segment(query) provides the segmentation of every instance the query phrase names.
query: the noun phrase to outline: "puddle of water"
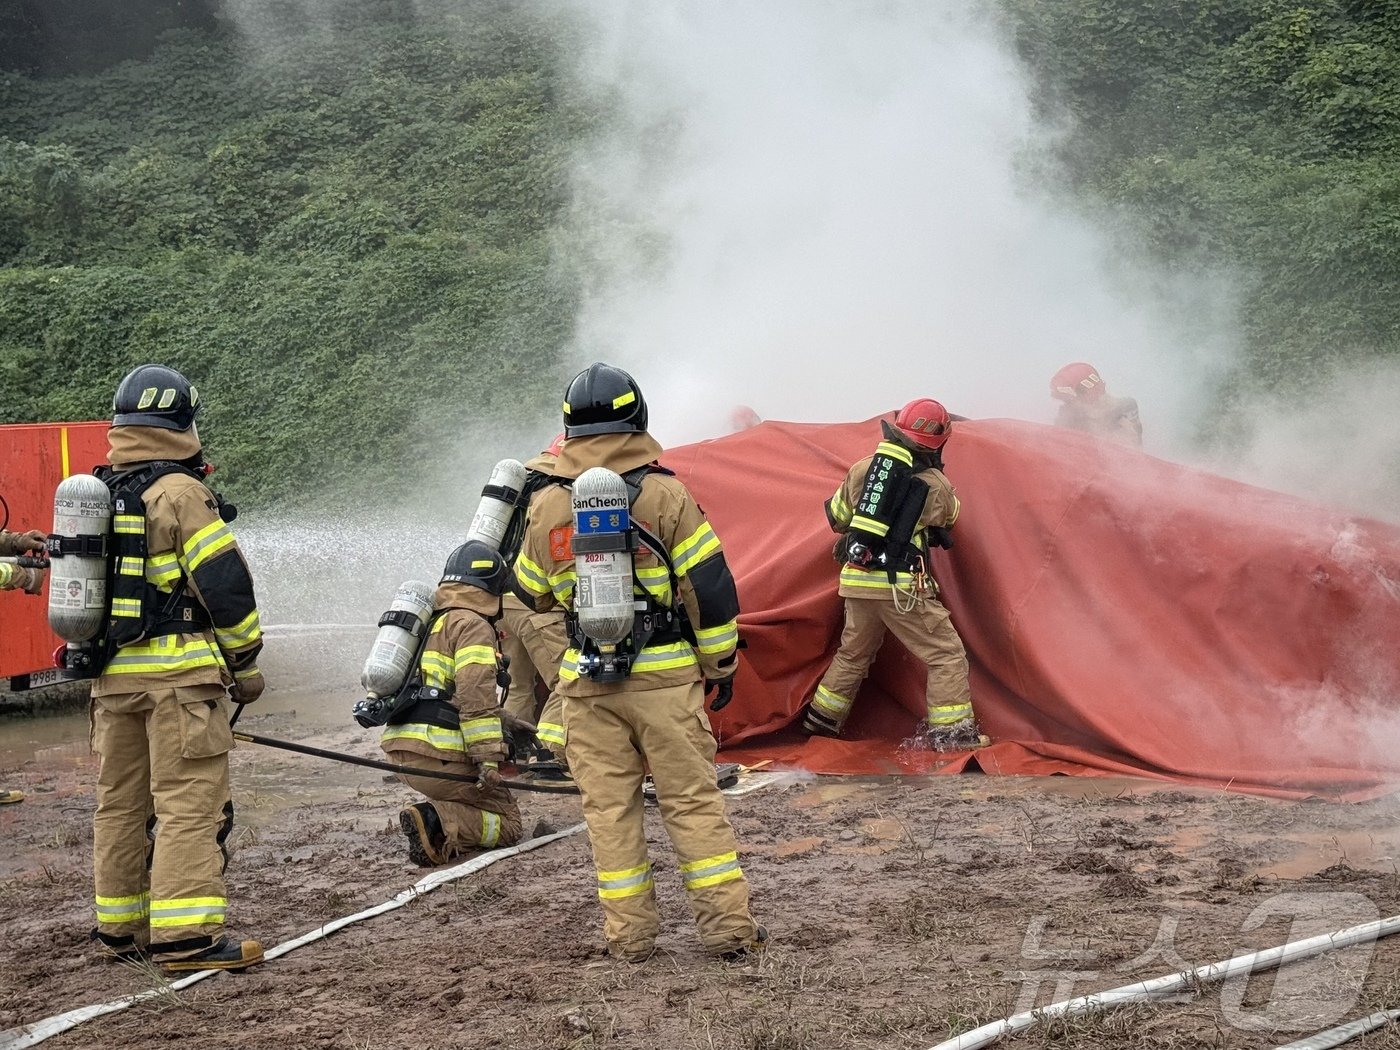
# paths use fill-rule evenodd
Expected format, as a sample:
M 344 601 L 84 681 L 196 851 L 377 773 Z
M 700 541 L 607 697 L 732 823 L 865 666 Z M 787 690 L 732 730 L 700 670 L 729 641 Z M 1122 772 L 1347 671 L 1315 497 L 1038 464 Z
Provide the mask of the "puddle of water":
M 1284 879 L 1303 878 L 1343 862 L 1353 868 L 1391 873 L 1400 870 L 1400 832 L 1344 831 L 1340 832 L 1290 832 L 1287 837 L 1290 843 L 1297 843 L 1300 848 L 1297 853 L 1285 860 L 1259 869 L 1259 874 Z

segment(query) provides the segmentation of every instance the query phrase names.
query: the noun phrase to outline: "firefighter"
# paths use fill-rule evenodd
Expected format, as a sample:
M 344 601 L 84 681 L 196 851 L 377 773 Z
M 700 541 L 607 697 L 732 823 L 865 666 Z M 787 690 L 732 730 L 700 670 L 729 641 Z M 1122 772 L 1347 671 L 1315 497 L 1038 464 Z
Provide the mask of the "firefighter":
M 419 668 L 424 689 L 416 703 L 390 722 L 381 737 L 381 746 L 397 764 L 476 777 L 475 783 L 399 774 L 408 786 L 431 800 L 407 807 L 399 815 L 411 862 L 424 867 L 442 864 L 467 850 L 514 845 L 521 837 L 521 814 L 511 794 L 502 784 L 498 766 L 507 754 L 496 690 L 498 663 L 495 623 L 501 612 L 501 592 L 507 575 L 501 556 L 481 541 L 469 541 L 451 552 L 434 596 L 434 611 Z
M 47 570 L 41 567 L 25 567 L 12 562 L 0 562 L 0 590 L 20 589 L 30 594 L 40 594 Z M 31 554 L 42 554 L 45 550 L 46 535 L 38 530 L 16 533 L 0 530 L 0 557 L 13 558 Z
M 223 845 L 232 825 L 228 753 L 233 745 L 226 694 L 242 705 L 257 700 L 265 686 L 256 661 L 263 644 L 252 578 L 227 522 L 234 514 L 202 481 L 208 472 L 194 419 L 201 407 L 198 392 L 178 371 L 159 365 L 143 365 L 130 372 L 117 388 L 109 440 L 110 467 L 97 471 L 114 493 L 112 600 L 104 662 L 93 686 L 93 742 L 100 759 L 94 827 L 95 939 L 107 954 L 130 959 L 145 951 L 166 970 L 240 969 L 263 960 L 261 944 L 227 936 Z M 147 854 L 148 813 L 155 817 L 153 857 Z
M 562 611 L 557 608 L 539 613 L 527 606 L 512 592 L 503 595 L 499 629 L 502 652 L 507 661 L 512 683 L 506 706 L 507 713 L 526 722 L 536 722 L 534 682 L 537 673 L 548 689 L 548 697 L 537 721 L 537 737 L 543 749 L 534 753 L 535 761 L 556 762 L 566 767 L 564 726 L 562 712 L 563 700 L 558 690 L 558 670 L 568 644 Z M 558 455 L 565 441 L 565 434 L 559 433 L 544 452 L 525 463 L 527 474 L 520 505 L 527 512 L 535 492 L 550 482 Z M 503 551 L 509 566 L 513 562 L 516 551 Z
M 1102 379 L 1094 367 L 1084 362 L 1074 362 L 1060 369 L 1051 380 L 1050 388 L 1052 397 L 1062 402 L 1057 413 L 1056 425 L 1086 432 L 1098 437 L 1139 449 L 1142 444 L 1142 430 L 1137 402 L 1131 398 L 1110 396 Z
M 927 669 L 925 742 L 938 751 L 952 751 L 978 747 L 987 742 L 977 728 L 971 700 L 965 650 L 929 572 L 929 543 L 951 546 L 949 531 L 958 519 L 960 504 L 942 469 L 942 452 L 953 424 L 943 405 L 930 399 L 915 399 L 898 412 L 893 426 L 882 420 L 883 439 L 874 454 L 855 463 L 825 507 L 829 526 L 842 535 L 835 550 L 841 564 L 839 594 L 844 600 L 845 624 L 838 650 L 806 710 L 801 728 L 809 734 L 839 736 L 860 686 L 889 629 Z
M 563 606 L 570 624 L 570 643 L 559 673 L 571 771 L 579 788 L 595 863 L 607 945 L 614 956 L 640 963 L 653 953 L 660 924 L 644 829 L 643 780 L 649 764 L 662 820 L 675 849 L 701 940 L 710 953 L 733 961 L 762 946 L 768 935 L 749 913 L 749 891 L 715 777 L 715 741 L 703 708 L 707 691 L 716 689 L 716 709 L 731 698 L 738 640 L 736 589 L 716 535 L 684 485 L 654 462 L 663 449 L 647 432 L 648 407 L 634 379 L 621 369 L 594 363 L 568 385 L 564 407 L 566 442 L 555 466 L 556 475 L 574 484 L 588 468 L 601 466 L 622 476 L 638 546 L 627 578 L 615 581 L 626 619 L 645 638 L 623 671 L 619 663 L 607 674 L 596 661 L 597 644 L 580 629 L 571 488 L 560 484 L 536 493 L 511 585 L 524 602 L 541 611 Z

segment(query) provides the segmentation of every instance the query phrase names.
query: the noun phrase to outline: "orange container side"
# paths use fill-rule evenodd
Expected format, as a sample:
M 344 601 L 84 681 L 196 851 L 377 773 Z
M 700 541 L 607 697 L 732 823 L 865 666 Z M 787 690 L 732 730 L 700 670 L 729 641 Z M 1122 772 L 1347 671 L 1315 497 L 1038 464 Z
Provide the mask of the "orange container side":
M 0 500 L 0 519 L 8 507 L 8 531 L 38 529 L 46 533 L 53 527 L 53 493 L 60 480 L 74 473 L 86 473 L 107 460 L 107 421 L 91 422 L 8 425 L 0 426 Z M 32 681 L 25 676 L 52 669 L 52 653 L 63 641 L 47 627 L 47 583 L 44 594 L 29 595 L 19 591 L 0 591 L 0 688 L 22 688 L 29 684 L 43 684 L 41 680 Z

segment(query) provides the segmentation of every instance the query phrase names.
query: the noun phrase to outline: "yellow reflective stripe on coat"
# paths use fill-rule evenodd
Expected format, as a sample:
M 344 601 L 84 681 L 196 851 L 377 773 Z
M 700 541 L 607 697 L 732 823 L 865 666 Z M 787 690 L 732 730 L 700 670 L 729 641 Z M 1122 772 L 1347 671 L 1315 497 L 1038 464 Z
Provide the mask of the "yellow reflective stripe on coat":
M 737 644 L 739 635 L 737 620 L 732 620 L 727 623 L 714 627 L 695 629 L 698 652 L 707 655 L 723 654 Z
M 651 567 L 634 567 L 634 572 L 637 580 L 645 591 L 659 604 L 670 608 L 672 602 L 671 573 L 666 565 Z
M 882 440 L 877 446 L 876 455 L 884 455 L 897 460 L 908 466 L 913 466 L 913 455 L 911 451 L 898 444 Z
M 521 552 L 517 557 L 515 564 L 516 578 L 527 591 L 538 596 L 548 593 L 551 589 L 548 578 L 543 568 L 532 561 L 525 553 Z
M 571 561 L 566 569 L 549 577 L 549 584 L 556 600 L 562 604 L 570 604 L 572 595 L 576 582 L 576 572 Z
M 146 560 L 145 575 L 147 582 L 169 591 L 174 582 L 179 579 L 182 573 L 177 556 L 173 551 L 160 554 L 148 556 Z
M 152 928 L 185 926 L 225 922 L 227 899 L 223 897 L 193 897 L 151 901 L 149 923 Z
M 226 628 L 214 627 L 215 638 L 222 649 L 237 649 L 247 646 L 261 638 L 260 617 L 256 609 L 236 625 Z
M 694 651 L 688 642 L 680 641 L 652 647 L 650 645 L 634 658 L 631 667 L 631 674 L 640 674 L 671 670 L 699 665 Z M 578 679 L 578 663 L 580 652 L 576 647 L 567 649 L 559 669 L 560 680 L 571 681 Z
M 498 845 L 501 837 L 501 818 L 497 813 L 481 810 L 482 826 L 480 844 L 484 847 L 494 847 Z
M 177 644 L 178 635 L 163 635 L 145 642 L 121 647 L 104 669 L 103 675 L 121 674 L 162 673 L 209 666 L 224 667 L 222 656 L 201 635 L 183 644 Z
M 477 744 L 491 742 L 498 742 L 503 739 L 501 720 L 496 714 L 484 717 L 464 720 L 461 725 L 460 736 L 469 744 Z
M 183 550 L 183 558 L 188 572 L 192 573 L 207 560 L 234 542 L 233 534 L 222 520 L 216 520 L 198 531 L 185 542 Z
M 929 706 L 927 710 L 927 720 L 931 726 L 946 726 L 973 718 L 973 708 L 970 702 L 966 702 L 952 705 Z
M 960 513 L 961 505 L 956 495 L 952 495 L 953 509 L 951 515 L 943 527 L 951 528 L 956 522 Z
M 860 588 L 887 589 L 890 583 L 887 571 L 883 569 L 867 570 L 848 565 L 842 568 L 839 579 L 840 585 Z M 907 572 L 896 572 L 894 581 L 896 586 L 908 589 L 913 588 L 913 575 Z
M 642 894 L 652 890 L 653 880 L 649 862 L 634 868 L 613 871 L 598 870 L 598 889 L 599 897 L 605 899 L 616 899 Z
M 114 924 L 146 918 L 149 913 L 149 893 L 144 892 L 136 895 L 109 897 L 99 895 L 94 898 L 97 922 Z
M 852 699 L 843 696 L 819 684 L 812 701 L 813 706 L 830 713 L 838 719 L 843 719 L 849 711 L 852 705 Z
M 683 578 L 691 569 L 720 548 L 720 541 L 707 521 L 702 521 L 699 527 L 689 536 L 674 546 L 670 552 L 676 575 Z
M 553 749 L 565 747 L 567 740 L 567 734 L 564 726 L 560 724 L 541 721 L 537 727 L 536 734 L 539 740 Z
M 886 523 L 862 514 L 856 514 L 851 518 L 850 523 L 851 528 L 861 530 L 883 538 L 887 535 L 890 526 Z
M 694 890 L 742 878 L 743 874 L 736 851 L 724 853 L 680 865 L 686 890 Z
M 496 651 L 493 646 L 485 645 L 469 645 L 457 649 L 454 655 L 455 666 L 457 670 L 470 665 L 483 665 L 495 667 L 496 663 Z
M 853 513 L 852 508 L 845 498 L 843 489 L 838 489 L 834 495 L 826 502 L 832 518 L 843 525 L 849 525 Z
M 124 618 L 139 618 L 142 614 L 142 601 L 139 599 L 112 597 L 110 607 L 110 612 L 113 617 Z
M 466 746 L 461 731 L 423 723 L 406 723 L 387 727 L 381 738 L 381 744 L 399 740 L 415 740 L 429 745 L 440 750 L 466 753 Z

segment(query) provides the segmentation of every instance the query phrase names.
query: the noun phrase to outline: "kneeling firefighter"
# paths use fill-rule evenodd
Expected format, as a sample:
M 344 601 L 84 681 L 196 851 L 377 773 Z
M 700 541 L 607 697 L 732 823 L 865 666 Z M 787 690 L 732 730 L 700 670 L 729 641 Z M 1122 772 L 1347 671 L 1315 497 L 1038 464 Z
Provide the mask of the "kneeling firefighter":
M 707 688 L 717 689 L 715 708 L 729 701 L 736 664 L 738 599 L 718 538 L 685 486 L 654 461 L 663 450 L 647 432 L 648 409 L 634 378 L 618 368 L 596 363 L 574 378 L 564 398 L 565 443 L 553 470 L 568 484 L 546 486 L 535 494 L 511 585 L 523 602 L 540 611 L 564 607 L 571 637 L 559 675 L 570 768 L 580 793 L 596 867 L 605 938 L 613 954 L 635 962 L 651 955 L 660 927 L 644 828 L 643 781 L 649 763 L 663 823 L 679 857 L 681 873 L 703 944 L 716 955 L 737 959 L 767 939 L 749 911 L 749 891 L 714 773 L 715 742 L 703 706 Z
M 498 764 L 508 756 L 497 699 L 498 655 L 494 623 L 499 616 L 506 571 L 499 554 L 485 543 L 471 540 L 451 552 L 434 595 L 416 668 L 398 694 L 402 699 L 389 712 L 380 745 L 395 763 L 421 769 L 475 776 L 475 783 L 399 774 L 409 787 L 432 800 L 404 808 L 399 817 L 411 861 L 425 867 L 444 863 L 467 850 L 514 845 L 522 837 L 521 813 L 509 790 L 502 785 Z
M 949 531 L 958 519 L 960 503 L 942 469 L 942 452 L 953 425 L 950 416 L 938 401 L 916 398 L 898 412 L 893 426 L 881 420 L 883 437 L 874 454 L 855 463 L 825 507 L 829 527 L 842 534 L 835 552 L 841 565 L 839 593 L 844 599 L 845 625 L 837 653 L 806 709 L 802 729 L 810 734 L 839 736 L 859 688 L 881 646 L 887 627 L 928 668 L 925 735 L 928 744 L 941 752 L 974 748 L 988 743 L 978 730 L 973 714 L 965 650 L 946 609 L 937 599 L 937 584 L 929 573 L 929 544 L 952 547 Z
M 500 625 L 501 649 L 509 667 L 511 684 L 505 710 L 523 721 L 536 723 L 541 749 L 531 758 L 536 762 L 556 762 L 566 767 L 564 752 L 566 740 L 562 715 L 563 699 L 559 691 L 559 671 L 568 643 L 562 608 L 540 612 L 528 607 L 509 590 L 503 597 Z M 535 493 L 552 482 L 556 462 L 566 437 L 560 432 L 545 451 L 524 463 L 525 479 L 517 501 L 511 525 L 502 540 L 501 553 L 508 570 L 513 567 L 523 536 L 523 526 Z M 548 698 L 536 720 L 534 682 L 537 673 L 548 689 Z
M 263 960 L 260 943 L 227 937 L 223 843 L 232 826 L 228 754 L 234 744 L 225 694 L 241 704 L 257 700 L 265 686 L 256 662 L 263 643 L 251 575 L 228 524 L 237 514 L 203 483 L 209 472 L 194 420 L 201 406 L 198 392 L 178 371 L 159 365 L 143 365 L 130 372 L 117 387 L 109 439 L 110 465 L 61 482 L 55 501 L 55 534 L 49 538 L 52 574 L 49 621 L 69 642 L 66 659 L 70 670 L 97 675 L 92 690 L 93 744 L 100 758 L 93 844 L 97 924 L 94 936 L 108 954 L 129 958 L 145 953 L 167 970 L 238 969 Z M 82 597 L 102 594 L 109 589 L 94 618 Z M 81 520 L 100 521 L 100 532 L 61 524 Z M 148 854 L 148 818 L 154 816 L 154 850 Z M 74 634 L 74 625 L 91 617 L 93 625 Z

